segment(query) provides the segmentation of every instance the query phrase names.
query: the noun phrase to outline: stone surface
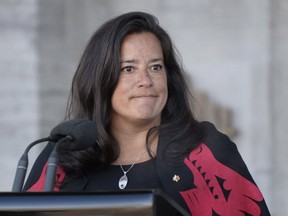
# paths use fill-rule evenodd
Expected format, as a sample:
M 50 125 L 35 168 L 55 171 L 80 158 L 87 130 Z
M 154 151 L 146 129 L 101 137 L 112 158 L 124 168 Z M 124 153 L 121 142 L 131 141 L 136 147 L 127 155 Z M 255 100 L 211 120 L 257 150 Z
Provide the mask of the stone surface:
M 35 43 L 37 35 L 37 2 L 34 0 L 20 1 L 4 0 L 0 2 L 0 96 L 0 139 L 1 151 L 0 164 L 1 174 L 0 187 L 1 191 L 10 191 L 12 188 L 12 184 L 18 160 L 27 145 L 35 139 L 38 135 L 38 131 L 39 127 L 38 122 L 39 111 L 38 106 L 38 75 L 37 70 L 38 60 Z

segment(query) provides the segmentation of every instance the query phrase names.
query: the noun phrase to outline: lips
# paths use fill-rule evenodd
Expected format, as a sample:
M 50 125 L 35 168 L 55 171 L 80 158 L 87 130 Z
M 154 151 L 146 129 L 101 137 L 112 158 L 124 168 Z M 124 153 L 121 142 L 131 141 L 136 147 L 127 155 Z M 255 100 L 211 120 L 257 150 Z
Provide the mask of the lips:
M 153 98 L 157 96 L 151 95 L 144 95 L 142 96 L 136 96 L 133 98 L 152 98 L 153 96 Z
M 135 99 L 139 99 L 137 98 L 142 99 L 148 99 L 155 98 L 158 96 L 154 95 L 138 95 L 130 97 L 133 99 L 134 98 Z

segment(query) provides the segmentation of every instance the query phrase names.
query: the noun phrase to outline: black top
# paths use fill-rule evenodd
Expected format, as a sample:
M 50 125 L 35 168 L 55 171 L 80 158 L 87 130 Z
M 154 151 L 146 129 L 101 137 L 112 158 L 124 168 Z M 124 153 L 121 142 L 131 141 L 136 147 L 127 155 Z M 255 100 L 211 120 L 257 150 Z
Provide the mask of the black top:
M 155 159 L 153 159 L 140 163 L 135 164 L 130 171 L 126 174 L 128 178 L 128 183 L 124 190 L 127 189 L 152 189 L 157 188 L 162 189 L 161 182 L 156 172 L 154 163 Z M 104 169 L 98 172 L 91 175 L 87 184 L 84 189 L 86 191 L 112 190 L 120 190 L 118 184 L 119 180 L 124 174 L 120 166 L 118 165 L 109 165 Z M 123 169 L 126 171 L 132 166 L 130 165 L 122 165 Z M 65 183 L 62 185 L 65 186 Z

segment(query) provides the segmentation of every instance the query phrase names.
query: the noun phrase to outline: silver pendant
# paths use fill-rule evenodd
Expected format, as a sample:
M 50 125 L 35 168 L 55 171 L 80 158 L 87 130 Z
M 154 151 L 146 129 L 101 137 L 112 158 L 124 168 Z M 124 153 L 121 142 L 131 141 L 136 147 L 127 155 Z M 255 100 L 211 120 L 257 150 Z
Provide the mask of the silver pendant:
M 120 189 L 123 189 L 127 186 L 128 182 L 128 176 L 127 178 L 126 173 L 124 173 L 124 174 L 119 180 L 119 181 L 118 185 Z

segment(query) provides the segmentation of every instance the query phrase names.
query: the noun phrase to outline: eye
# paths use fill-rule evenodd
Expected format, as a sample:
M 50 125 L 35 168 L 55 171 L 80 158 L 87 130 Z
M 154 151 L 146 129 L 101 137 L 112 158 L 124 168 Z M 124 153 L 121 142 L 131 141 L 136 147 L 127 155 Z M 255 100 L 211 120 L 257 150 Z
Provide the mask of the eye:
M 132 66 L 126 66 L 122 68 L 121 71 L 122 72 L 126 72 L 130 73 L 134 71 L 136 69 Z
M 155 64 L 157 65 L 153 65 L 151 68 L 152 71 L 158 71 L 162 70 L 163 66 L 159 64 Z

